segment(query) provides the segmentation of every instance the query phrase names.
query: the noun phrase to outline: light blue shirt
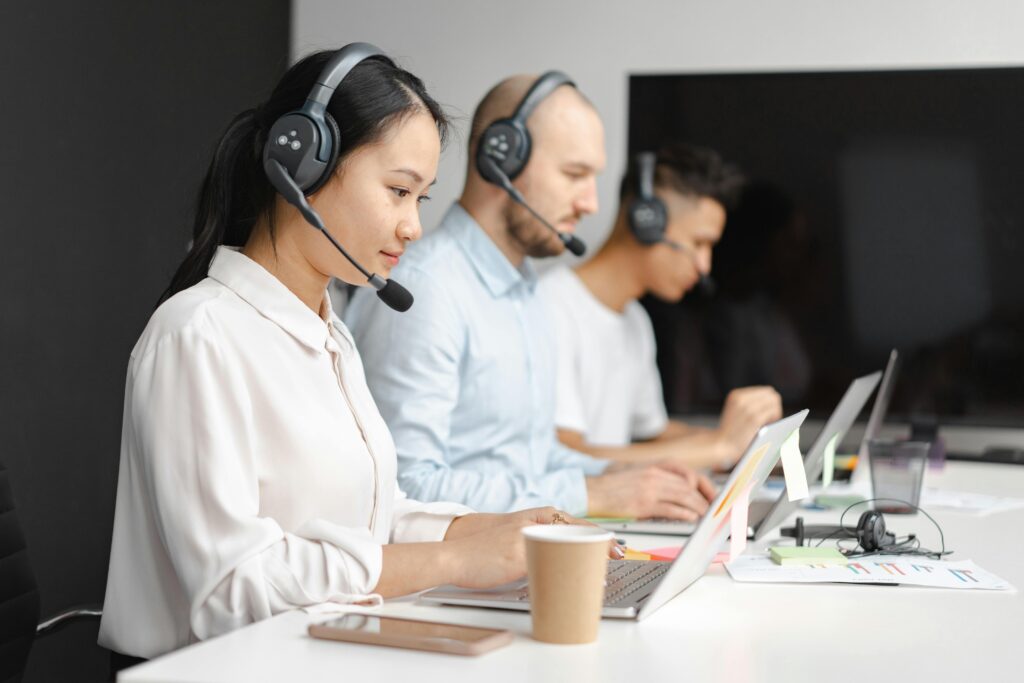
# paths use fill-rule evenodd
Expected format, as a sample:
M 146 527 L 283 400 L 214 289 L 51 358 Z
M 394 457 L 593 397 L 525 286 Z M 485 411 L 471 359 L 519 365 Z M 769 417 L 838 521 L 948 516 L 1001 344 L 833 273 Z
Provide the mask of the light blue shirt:
M 412 498 L 423 501 L 456 501 L 481 511 L 502 512 L 551 504 L 575 515 L 585 514 L 587 506 L 585 477 L 602 473 L 609 463 L 564 447 L 557 439 L 554 422 L 556 353 L 554 334 L 536 290 L 537 277 L 528 261 L 516 269 L 462 206 L 454 204 L 436 230 L 410 248 L 392 275 L 412 292 L 416 300 L 410 310 L 402 314 L 385 307 L 367 287 L 357 292 L 344 315 L 362 356 L 367 382 L 397 446 L 399 486 Z

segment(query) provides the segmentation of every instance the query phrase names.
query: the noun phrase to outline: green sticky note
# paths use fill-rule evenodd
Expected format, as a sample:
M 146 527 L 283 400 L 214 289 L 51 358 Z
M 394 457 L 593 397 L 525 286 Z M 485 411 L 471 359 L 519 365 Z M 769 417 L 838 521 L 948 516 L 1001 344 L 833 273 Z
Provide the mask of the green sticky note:
M 816 547 L 772 546 L 770 550 L 771 558 L 777 565 L 808 565 L 831 564 L 843 565 L 848 563 L 848 559 L 837 549 L 833 547 Z
M 827 488 L 832 483 L 833 479 L 835 463 L 836 446 L 839 435 L 835 434 L 827 443 L 824 450 L 824 460 L 822 478 L 822 482 L 823 488 Z
M 818 494 L 814 500 L 815 504 L 828 508 L 845 508 L 864 501 L 864 497 L 859 495 L 847 494 Z

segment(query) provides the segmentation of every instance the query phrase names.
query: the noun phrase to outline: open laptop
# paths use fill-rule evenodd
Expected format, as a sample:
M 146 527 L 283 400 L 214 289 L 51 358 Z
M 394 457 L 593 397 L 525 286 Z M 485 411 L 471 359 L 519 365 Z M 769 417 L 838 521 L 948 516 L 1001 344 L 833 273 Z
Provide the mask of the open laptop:
M 804 458 L 804 467 L 808 483 L 816 482 L 823 474 L 825 448 L 829 441 L 835 438 L 835 444 L 839 444 L 860 413 L 878 384 L 883 373 L 878 371 L 854 380 L 849 387 L 812 446 Z M 801 501 L 790 501 L 784 490 L 775 501 L 767 505 L 765 510 L 751 508 L 751 514 L 760 513 L 758 519 L 751 519 L 755 539 L 760 539 L 786 519 L 800 505 Z
M 870 465 L 867 454 L 867 443 L 878 436 L 885 418 L 896 381 L 899 367 L 899 355 L 897 350 L 893 349 L 890 354 L 886 369 L 860 445 L 857 462 L 851 480 L 851 484 L 858 485 L 870 484 Z
M 730 512 L 736 499 L 745 489 L 757 490 L 779 459 L 781 445 L 804 421 L 809 411 L 805 410 L 761 428 L 698 524 L 691 537 L 673 562 L 626 560 L 610 560 L 606 579 L 605 600 L 602 617 L 643 619 L 689 586 L 705 573 L 730 531 Z M 528 611 L 530 602 L 526 579 L 489 590 L 462 589 L 446 586 L 425 593 L 421 598 L 424 602 Z
M 804 464 L 809 483 L 821 476 L 825 447 L 834 435 L 838 444 L 849 429 L 863 408 L 883 373 L 876 372 L 854 380 L 850 385 L 805 457 Z M 798 505 L 797 501 L 789 502 L 786 492 L 782 491 L 777 499 L 753 501 L 750 505 L 748 519 L 749 528 L 748 535 L 759 539 L 785 519 Z M 679 521 L 650 519 L 652 520 L 603 520 L 596 522 L 602 527 L 615 532 L 688 536 L 694 532 L 697 523 Z

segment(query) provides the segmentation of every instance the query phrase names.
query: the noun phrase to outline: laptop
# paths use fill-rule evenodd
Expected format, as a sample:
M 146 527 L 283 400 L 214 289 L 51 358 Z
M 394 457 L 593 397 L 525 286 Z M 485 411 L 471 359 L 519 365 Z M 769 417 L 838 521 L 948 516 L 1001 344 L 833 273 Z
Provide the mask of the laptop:
M 851 484 L 858 485 L 870 484 L 870 465 L 867 453 L 867 443 L 878 436 L 885 418 L 894 388 L 899 367 L 899 355 L 897 350 L 893 349 L 890 354 L 886 369 L 861 442 L 856 466 L 851 477 Z
M 854 380 L 849 387 L 803 460 L 809 483 L 821 476 L 825 446 L 834 435 L 838 444 L 849 429 L 863 408 L 883 373 L 877 372 Z M 759 539 L 785 519 L 799 505 L 797 501 L 790 502 L 784 489 L 777 499 L 753 501 L 750 505 L 748 515 L 748 536 Z M 645 520 L 601 520 L 596 522 L 604 528 L 619 533 L 642 533 L 685 536 L 691 535 L 696 527 L 696 523 L 668 520 L 649 519 Z
M 805 410 L 761 428 L 721 489 L 678 556 L 671 562 L 628 560 L 610 560 L 606 579 L 605 600 L 601 616 L 614 618 L 643 619 L 689 586 L 705 573 L 729 533 L 730 527 L 730 512 L 737 497 L 746 489 L 757 490 L 779 459 L 781 445 L 804 421 L 809 411 Z M 447 586 L 429 591 L 420 597 L 423 602 L 529 611 L 527 580 L 523 580 L 488 590 L 461 589 Z
M 856 379 L 850 385 L 834 411 L 804 458 L 804 467 L 808 483 L 813 483 L 821 477 L 824 467 L 824 454 L 826 445 L 834 438 L 837 445 L 841 442 L 874 391 L 883 373 L 878 371 Z M 791 501 L 784 490 L 776 500 L 768 505 L 766 510 L 759 509 L 760 517 L 750 522 L 754 532 L 754 538 L 759 540 L 781 523 L 800 506 L 801 500 Z M 756 512 L 751 505 L 751 516 Z

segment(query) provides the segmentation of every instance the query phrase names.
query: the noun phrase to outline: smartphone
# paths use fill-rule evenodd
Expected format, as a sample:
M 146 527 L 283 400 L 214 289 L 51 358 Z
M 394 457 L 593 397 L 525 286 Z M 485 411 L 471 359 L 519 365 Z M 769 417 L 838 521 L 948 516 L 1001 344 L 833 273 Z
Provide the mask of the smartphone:
M 509 631 L 456 625 L 425 621 L 359 614 L 347 614 L 342 617 L 308 627 L 309 635 L 317 638 L 472 656 L 481 654 L 509 644 L 515 636 Z

